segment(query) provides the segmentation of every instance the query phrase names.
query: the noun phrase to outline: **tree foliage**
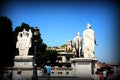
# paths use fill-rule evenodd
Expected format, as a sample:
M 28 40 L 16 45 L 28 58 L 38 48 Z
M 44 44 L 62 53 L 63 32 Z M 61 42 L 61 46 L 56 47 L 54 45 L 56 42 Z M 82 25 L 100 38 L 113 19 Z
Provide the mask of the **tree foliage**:
M 54 67 L 56 64 L 56 62 L 58 54 L 56 50 L 48 50 L 47 52 L 48 56 L 47 54 L 48 58 L 47 56 L 47 61 L 49 61 L 51 65 L 52 64 Z
M 12 26 L 12 22 L 9 18 L 5 16 L 1 16 L 0 19 L 0 38 L 1 36 L 0 43 L 0 54 L 1 52 L 0 59 L 0 71 L 1 73 L 1 69 L 5 67 L 9 67 L 14 65 L 14 59 L 15 53 L 14 55 L 15 51 L 15 47 L 13 35 Z
M 58 56 L 58 52 L 55 50 L 47 50 L 46 52 L 42 53 L 42 56 L 41 54 L 39 58 L 42 58 L 40 60 L 42 61 L 39 61 L 40 66 L 50 63 L 52 66 L 58 65 L 57 64 L 56 60 L 58 59 L 57 56 Z
M 61 48 L 65 48 L 67 45 L 68 44 L 65 44 L 61 45 Z

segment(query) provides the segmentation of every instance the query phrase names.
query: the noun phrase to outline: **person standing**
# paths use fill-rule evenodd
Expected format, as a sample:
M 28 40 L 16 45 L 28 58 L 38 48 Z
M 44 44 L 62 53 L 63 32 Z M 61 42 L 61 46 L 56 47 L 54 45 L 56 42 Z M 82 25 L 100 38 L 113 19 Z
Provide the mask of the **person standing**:
M 103 72 L 100 72 L 99 74 L 99 78 L 100 80 L 104 80 Z
M 100 80 L 98 71 L 97 70 L 93 76 L 93 80 Z
M 44 68 L 44 74 L 46 77 L 47 73 L 47 68 L 46 70 L 47 65 L 45 65 Z
M 104 70 L 103 72 L 104 80 L 107 80 L 107 70 Z
M 4 72 L 1 80 L 10 80 L 8 77 L 8 70 L 4 70 Z
M 23 80 L 22 75 L 21 77 L 22 70 L 20 69 L 17 70 L 17 75 L 12 79 L 15 80 Z
M 50 80 L 51 71 L 51 67 L 49 63 L 46 67 L 47 73 L 47 80 Z

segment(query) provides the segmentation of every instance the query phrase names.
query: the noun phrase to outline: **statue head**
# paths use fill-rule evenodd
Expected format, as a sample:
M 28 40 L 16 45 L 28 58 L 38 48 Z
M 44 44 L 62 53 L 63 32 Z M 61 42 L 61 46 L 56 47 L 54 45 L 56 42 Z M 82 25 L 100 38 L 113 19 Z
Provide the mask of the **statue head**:
M 78 31 L 77 36 L 80 36 L 80 33 Z
M 80 36 L 80 33 L 78 32 L 77 31 L 76 36 Z
M 87 29 L 91 28 L 91 26 L 88 22 L 86 27 Z

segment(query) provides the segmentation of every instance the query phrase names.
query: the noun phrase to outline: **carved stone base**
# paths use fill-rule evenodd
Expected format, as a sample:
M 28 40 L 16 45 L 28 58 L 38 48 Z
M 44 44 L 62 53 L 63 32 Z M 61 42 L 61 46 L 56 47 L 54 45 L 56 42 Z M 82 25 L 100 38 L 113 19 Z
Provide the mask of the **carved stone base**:
M 16 78 L 17 74 L 17 70 L 19 69 L 23 70 L 22 71 L 21 75 L 24 80 L 31 80 L 32 78 L 33 72 L 33 68 L 28 68 L 30 69 L 27 68 L 13 68 L 13 79 L 11 80 L 18 80 Z
M 14 68 L 33 68 L 33 56 L 15 56 L 14 63 Z
M 22 70 L 21 76 L 22 75 L 24 79 L 31 79 L 31 77 L 33 74 L 33 56 L 15 56 L 14 62 L 13 73 L 13 77 L 14 79 L 17 74 L 17 70 L 20 69 Z
M 98 61 L 97 60 L 96 58 L 73 58 L 75 59 L 71 59 L 71 65 L 73 69 L 74 73 L 74 76 L 82 78 L 86 80 L 89 80 L 87 79 L 91 80 L 92 78 L 92 74 L 94 74 L 96 66 L 96 64 L 94 64 Z

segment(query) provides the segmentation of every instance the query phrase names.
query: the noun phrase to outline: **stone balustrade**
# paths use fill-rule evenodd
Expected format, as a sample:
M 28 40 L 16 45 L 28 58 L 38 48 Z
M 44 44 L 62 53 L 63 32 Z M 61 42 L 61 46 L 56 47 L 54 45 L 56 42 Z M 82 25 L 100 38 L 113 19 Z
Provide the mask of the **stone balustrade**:
M 65 68 L 60 67 L 58 68 L 52 68 L 51 71 L 51 76 L 73 76 L 73 68 L 67 68 L 69 67 Z
M 51 76 L 73 76 L 74 72 L 73 74 L 73 68 L 69 67 L 64 68 L 60 67 L 56 68 L 57 67 L 52 67 L 51 70 Z M 38 68 L 37 72 L 38 70 L 38 76 L 44 76 L 44 71 L 45 70 L 41 69 Z

